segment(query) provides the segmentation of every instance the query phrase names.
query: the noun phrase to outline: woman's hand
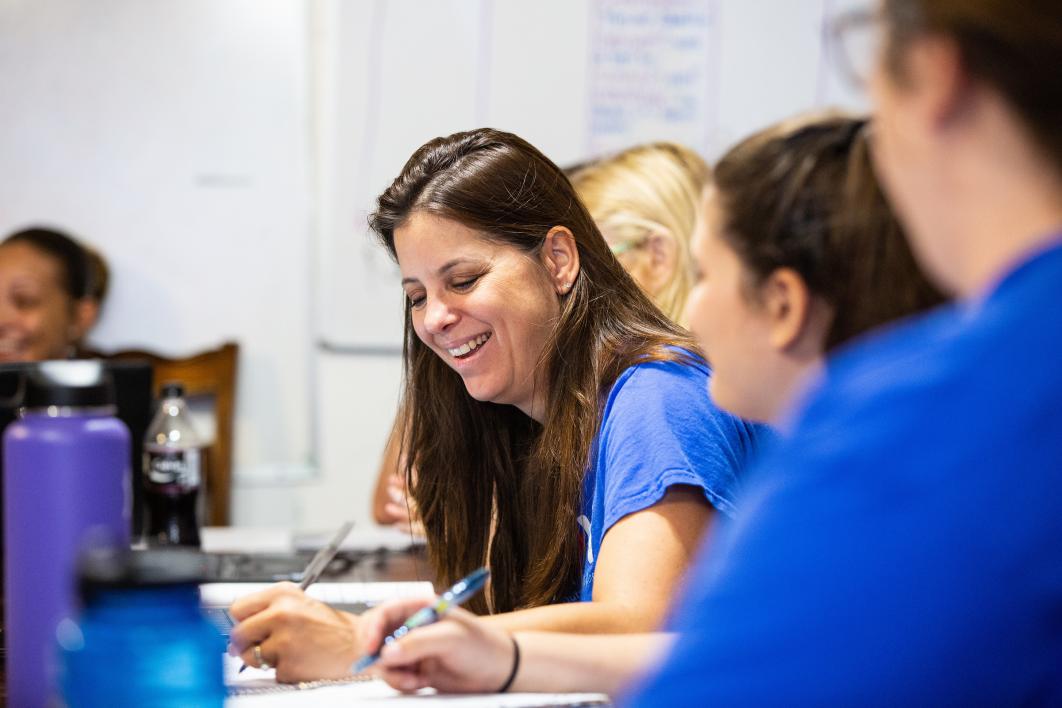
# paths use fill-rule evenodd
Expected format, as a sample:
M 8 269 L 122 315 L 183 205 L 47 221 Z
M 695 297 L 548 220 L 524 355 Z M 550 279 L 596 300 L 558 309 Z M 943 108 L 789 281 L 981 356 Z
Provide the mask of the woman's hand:
M 402 412 L 398 413 L 383 454 L 375 484 L 372 507 L 373 517 L 376 523 L 410 530 L 414 534 L 423 535 L 423 527 L 419 520 L 416 506 L 409 494 L 404 473 L 406 461 L 401 453 L 400 434 L 402 427 Z
M 456 607 L 440 622 L 410 631 L 405 637 L 383 648 L 380 658 L 373 670 L 392 687 L 407 693 L 431 686 L 441 692 L 464 693 L 498 691 L 507 680 L 514 664 L 514 646 L 510 635 L 505 631 L 489 626 L 474 615 Z M 414 612 L 432 603 L 434 599 L 394 601 L 374 609 L 364 615 L 361 624 L 362 637 L 369 647 L 378 648 L 384 637 L 398 627 Z
M 359 642 L 359 621 L 356 616 L 336 610 L 325 604 L 310 598 L 294 584 L 286 582 L 240 599 L 232 605 L 229 612 L 238 623 L 231 633 L 229 653 L 240 658 L 249 666 L 259 667 L 260 663 L 255 654 L 255 646 L 259 646 L 260 658 L 276 669 L 277 681 L 286 683 L 310 680 L 348 677 L 350 667 L 365 649 Z
M 414 534 L 424 536 L 423 527 L 419 521 L 416 504 L 409 493 L 404 475 L 394 474 L 389 476 L 386 482 L 386 497 L 381 518 L 385 520 L 387 524 L 393 525 L 401 529 L 408 529 Z

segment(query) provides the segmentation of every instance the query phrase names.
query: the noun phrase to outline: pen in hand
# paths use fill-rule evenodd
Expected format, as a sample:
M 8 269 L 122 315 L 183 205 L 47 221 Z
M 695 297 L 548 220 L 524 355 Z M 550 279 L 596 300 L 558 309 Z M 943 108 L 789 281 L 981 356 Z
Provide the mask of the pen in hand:
M 348 521 L 341 526 L 328 545 L 318 551 L 304 570 L 298 587 L 304 591 L 311 585 L 317 581 L 337 553 L 342 542 L 349 533 L 353 526 L 353 522 Z M 247 668 L 247 664 L 242 664 L 238 672 L 241 673 Z
M 382 648 L 396 641 L 415 628 L 431 624 L 441 619 L 453 608 L 463 603 L 483 588 L 489 576 L 489 570 L 481 568 L 456 583 L 438 597 L 434 603 L 419 610 L 411 616 L 389 636 L 385 637 L 379 649 L 375 653 L 365 655 L 352 665 L 351 672 L 357 675 L 371 666 L 379 659 Z

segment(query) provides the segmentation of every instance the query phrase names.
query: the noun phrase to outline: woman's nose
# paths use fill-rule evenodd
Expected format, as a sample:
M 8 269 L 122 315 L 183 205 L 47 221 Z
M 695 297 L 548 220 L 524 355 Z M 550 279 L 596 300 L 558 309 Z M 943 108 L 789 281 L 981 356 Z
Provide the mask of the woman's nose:
M 432 334 L 440 334 L 444 332 L 457 321 L 458 318 L 456 313 L 443 299 L 436 298 L 429 299 L 425 306 L 424 326 L 427 331 Z

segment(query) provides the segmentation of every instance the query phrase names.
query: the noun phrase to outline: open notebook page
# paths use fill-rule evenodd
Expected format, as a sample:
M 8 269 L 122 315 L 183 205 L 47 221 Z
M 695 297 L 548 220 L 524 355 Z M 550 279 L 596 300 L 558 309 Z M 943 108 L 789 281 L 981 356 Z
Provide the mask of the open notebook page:
M 230 695 L 225 704 L 226 708 L 282 708 L 290 706 L 311 706 L 321 708 L 357 706 L 382 707 L 421 706 L 438 703 L 457 706 L 513 708 L 544 706 L 597 706 L 610 705 L 608 697 L 603 694 L 533 694 L 439 695 L 430 690 L 411 695 L 401 694 L 378 679 L 365 676 L 345 681 L 326 681 L 297 684 L 277 684 L 273 672 L 249 668 L 241 674 L 237 673 L 240 664 L 239 660 L 226 656 L 225 676 Z

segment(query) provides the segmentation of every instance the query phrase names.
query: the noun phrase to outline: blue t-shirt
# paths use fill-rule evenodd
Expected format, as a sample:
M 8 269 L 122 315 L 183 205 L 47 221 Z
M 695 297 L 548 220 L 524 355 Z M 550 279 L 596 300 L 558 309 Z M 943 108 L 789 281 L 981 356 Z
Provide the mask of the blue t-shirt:
M 662 666 L 628 697 L 635 705 L 1062 705 L 1062 246 L 1055 246 L 1014 271 L 983 301 L 952 306 L 851 349 L 831 363 L 823 389 L 810 400 L 791 438 L 767 454 L 731 524 L 701 553 L 672 624 L 682 634 Z
M 580 600 L 590 601 L 597 558 L 604 535 L 622 517 L 649 508 L 661 500 L 671 485 L 689 485 L 702 488 L 708 501 L 723 514 L 731 515 L 739 476 L 762 428 L 745 422 L 716 408 L 709 400 L 706 389 L 710 370 L 702 363 L 684 363 L 661 361 L 636 364 L 619 375 L 606 400 L 599 432 L 592 445 L 590 465 L 585 478 L 579 527 L 586 545 Z

